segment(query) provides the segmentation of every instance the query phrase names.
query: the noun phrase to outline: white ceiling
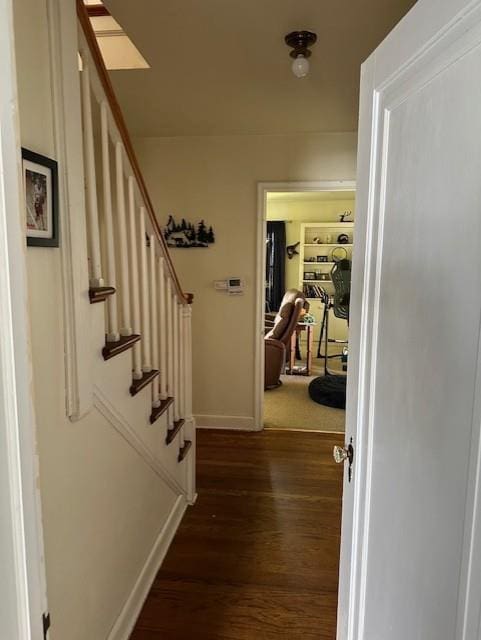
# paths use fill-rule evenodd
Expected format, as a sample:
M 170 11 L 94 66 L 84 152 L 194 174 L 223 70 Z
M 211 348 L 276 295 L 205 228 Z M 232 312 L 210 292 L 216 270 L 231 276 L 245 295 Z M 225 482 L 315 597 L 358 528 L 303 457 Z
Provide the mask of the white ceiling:
M 144 70 L 112 71 L 111 76 L 132 135 L 145 136 L 268 134 L 285 134 L 356 131 L 360 65 L 415 2 L 410 0 L 136 0 L 105 0 L 105 4 L 152 67 Z M 290 69 L 289 49 L 284 42 L 284 35 L 295 29 L 308 29 L 317 32 L 318 41 L 313 50 L 310 75 L 304 79 L 295 78 Z

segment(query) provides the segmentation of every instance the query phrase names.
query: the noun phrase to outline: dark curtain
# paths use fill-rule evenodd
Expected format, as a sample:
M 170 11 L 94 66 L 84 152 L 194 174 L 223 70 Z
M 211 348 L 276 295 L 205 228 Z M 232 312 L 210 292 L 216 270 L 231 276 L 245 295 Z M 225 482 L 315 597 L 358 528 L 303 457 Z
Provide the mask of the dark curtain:
M 268 312 L 278 311 L 285 292 L 285 267 L 286 245 L 286 239 L 285 222 L 267 222 L 266 273 L 266 304 Z

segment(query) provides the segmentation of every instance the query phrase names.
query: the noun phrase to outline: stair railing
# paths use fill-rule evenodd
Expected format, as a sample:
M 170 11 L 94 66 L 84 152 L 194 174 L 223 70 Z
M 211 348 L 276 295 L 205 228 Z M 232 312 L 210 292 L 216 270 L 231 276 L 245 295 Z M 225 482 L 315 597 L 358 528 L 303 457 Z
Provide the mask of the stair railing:
M 185 433 L 185 422 L 192 424 L 192 378 L 191 295 L 183 293 L 152 205 L 124 120 L 101 55 L 84 3 L 77 0 L 77 12 L 79 20 L 79 62 L 81 82 L 89 270 L 91 303 L 106 302 L 106 340 L 103 352 L 105 359 L 130 348 L 132 352 L 132 385 L 130 389 L 133 396 L 146 386 L 151 384 L 152 424 L 162 413 L 167 412 L 167 444 L 179 437 L 179 462 L 184 458 L 191 445 L 194 433 Z

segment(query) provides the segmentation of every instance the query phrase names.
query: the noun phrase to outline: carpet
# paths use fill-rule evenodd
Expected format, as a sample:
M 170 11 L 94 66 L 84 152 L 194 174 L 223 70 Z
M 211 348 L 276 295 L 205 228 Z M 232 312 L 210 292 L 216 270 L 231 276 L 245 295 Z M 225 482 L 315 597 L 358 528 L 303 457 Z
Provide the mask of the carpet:
M 266 391 L 264 395 L 264 424 L 265 428 L 289 429 L 296 429 L 332 432 L 345 432 L 345 410 L 332 408 L 317 404 L 308 396 L 308 387 L 311 380 L 321 374 L 321 368 L 314 367 L 313 376 L 306 377 L 302 376 L 281 376 L 283 385 L 275 389 Z

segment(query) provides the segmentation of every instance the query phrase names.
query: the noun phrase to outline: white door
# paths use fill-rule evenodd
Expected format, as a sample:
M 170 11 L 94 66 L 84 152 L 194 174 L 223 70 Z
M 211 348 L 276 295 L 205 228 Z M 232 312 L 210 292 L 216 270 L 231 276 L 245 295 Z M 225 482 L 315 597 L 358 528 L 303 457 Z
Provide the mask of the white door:
M 479 638 L 481 591 L 480 480 L 481 364 L 480 351 L 481 289 L 481 0 L 420 0 L 362 68 L 362 79 L 358 173 L 357 229 L 351 309 L 350 376 L 348 386 L 347 443 L 352 438 L 355 453 L 352 483 L 345 472 L 338 640 L 473 640 Z

